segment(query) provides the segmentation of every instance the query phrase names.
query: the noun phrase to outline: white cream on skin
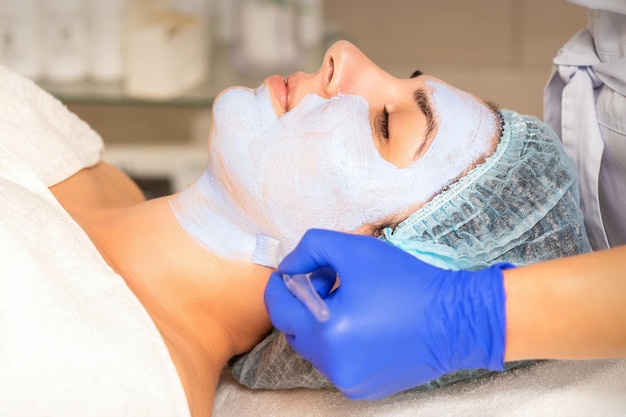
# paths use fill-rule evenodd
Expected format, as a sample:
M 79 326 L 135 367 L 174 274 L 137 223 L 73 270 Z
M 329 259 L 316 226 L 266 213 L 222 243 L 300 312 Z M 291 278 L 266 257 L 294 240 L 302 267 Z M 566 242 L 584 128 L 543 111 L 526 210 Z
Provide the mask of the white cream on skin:
M 307 229 L 315 227 L 346 231 L 353 231 L 366 224 L 372 224 L 427 201 L 456 179 L 479 158 L 488 154 L 492 148 L 498 122 L 491 111 L 468 94 L 437 82 L 428 82 L 439 126 L 436 136 L 423 156 L 405 168 L 399 168 L 382 158 L 374 145 L 368 114 L 369 104 L 360 96 L 346 95 L 325 99 L 313 94 L 306 96 L 296 108 L 278 118 L 274 112 L 266 86 L 253 90 L 238 88 L 228 90 L 219 97 L 214 106 L 213 128 L 209 140 L 209 164 L 203 175 L 189 187 L 170 199 L 170 205 L 181 226 L 203 246 L 225 258 L 252 261 L 257 235 L 268 236 L 280 242 L 283 254 L 292 250 Z

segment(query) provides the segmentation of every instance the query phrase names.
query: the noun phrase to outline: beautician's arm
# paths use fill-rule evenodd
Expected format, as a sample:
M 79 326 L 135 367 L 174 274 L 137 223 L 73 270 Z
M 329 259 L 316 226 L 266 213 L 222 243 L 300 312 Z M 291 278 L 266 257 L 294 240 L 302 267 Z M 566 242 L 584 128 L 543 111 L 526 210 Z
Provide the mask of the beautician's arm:
M 538 264 L 503 271 L 506 295 L 506 319 L 507 317 L 505 360 L 513 360 L 533 358 L 574 359 L 613 357 L 626 357 L 626 245 L 614 249 L 549 261 Z
M 626 247 L 516 268 L 506 264 L 495 265 L 480 271 L 449 271 L 431 266 L 379 239 L 324 230 L 308 231 L 299 244 L 281 263 L 279 271 L 290 274 L 317 271 L 312 277 L 330 312 L 329 320 L 321 323 L 288 291 L 278 273 L 272 274 L 265 290 L 265 303 L 274 326 L 284 332 L 292 347 L 326 376 L 350 399 L 377 399 L 426 382 L 456 370 L 481 368 L 503 370 L 504 361 L 523 359 L 568 359 L 626 357 Z M 339 288 L 329 292 L 337 272 L 340 278 Z

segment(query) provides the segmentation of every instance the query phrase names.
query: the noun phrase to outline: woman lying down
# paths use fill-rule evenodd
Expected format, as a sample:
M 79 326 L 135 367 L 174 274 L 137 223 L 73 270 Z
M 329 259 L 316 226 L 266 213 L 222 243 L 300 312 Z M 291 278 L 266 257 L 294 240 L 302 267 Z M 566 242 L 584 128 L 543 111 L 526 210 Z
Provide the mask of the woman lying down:
M 537 119 L 494 108 L 436 78 L 416 72 L 410 79 L 397 79 L 380 70 L 350 43 L 340 42 L 329 48 L 317 73 L 270 77 L 257 89 L 231 88 L 216 98 L 208 149 L 208 167 L 199 179 L 177 195 L 145 201 L 139 189 L 124 173 L 101 161 L 102 141 L 95 132 L 38 87 L 5 69 L 0 69 L 0 192 L 1 336 L 0 343 L 0 403 L 7 415 L 95 416 L 100 415 L 209 416 L 219 374 L 231 360 L 237 377 L 250 386 L 280 388 L 299 386 L 328 387 L 323 377 L 305 366 L 273 333 L 263 303 L 263 289 L 277 257 L 266 243 L 278 243 L 279 254 L 291 250 L 306 230 L 315 227 L 375 235 L 430 262 L 453 268 L 476 268 L 498 262 L 526 263 L 589 251 L 579 208 L 575 175 L 554 134 Z

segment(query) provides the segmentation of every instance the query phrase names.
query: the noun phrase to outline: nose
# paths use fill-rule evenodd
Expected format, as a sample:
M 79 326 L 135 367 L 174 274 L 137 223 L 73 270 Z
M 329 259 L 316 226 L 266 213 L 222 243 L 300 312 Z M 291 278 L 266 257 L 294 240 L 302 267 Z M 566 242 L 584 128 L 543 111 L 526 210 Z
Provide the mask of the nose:
M 375 81 L 374 77 L 381 70 L 371 61 L 355 46 L 347 41 L 338 41 L 327 50 L 320 67 L 315 73 L 307 74 L 300 71 L 289 76 L 287 81 L 290 95 L 289 108 L 295 107 L 305 95 L 313 93 L 325 98 L 329 98 L 343 94 L 349 94 L 364 95 L 371 83 Z
M 366 86 L 365 82 L 370 79 L 381 70 L 355 46 L 351 43 L 347 41 L 338 41 L 329 48 L 326 53 L 321 68 L 322 76 L 325 75 L 326 87 L 328 93 L 332 95 L 349 94 L 358 94 L 360 89 Z M 324 75 L 324 68 L 328 69 Z

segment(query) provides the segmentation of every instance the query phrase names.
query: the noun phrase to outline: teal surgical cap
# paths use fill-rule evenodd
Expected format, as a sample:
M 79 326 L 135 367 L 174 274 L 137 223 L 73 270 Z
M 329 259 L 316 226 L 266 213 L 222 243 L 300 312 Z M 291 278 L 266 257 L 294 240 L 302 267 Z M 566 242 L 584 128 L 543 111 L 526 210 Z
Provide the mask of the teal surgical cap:
M 501 140 L 493 154 L 463 177 L 393 229 L 387 228 L 381 238 L 431 264 L 448 269 L 480 269 L 501 261 L 521 265 L 590 251 L 579 206 L 578 186 L 576 173 L 557 136 L 548 126 L 534 117 L 502 110 L 503 127 Z
M 537 118 L 503 110 L 501 114 L 503 126 L 500 142 L 492 155 L 393 229 L 385 229 L 381 238 L 427 262 L 449 269 L 479 269 L 498 262 L 507 262 L 520 265 L 591 251 L 579 206 L 578 187 L 576 173 L 555 133 Z M 243 384 L 251 388 L 280 389 L 301 387 L 334 389 L 333 385 L 318 371 L 292 350 L 283 334 L 275 330 L 250 352 L 234 360 L 231 364 L 233 375 Z M 428 390 L 454 382 L 481 377 L 491 373 L 483 369 L 455 371 L 414 389 Z M 504 369 L 513 369 L 533 362 L 507 362 Z

